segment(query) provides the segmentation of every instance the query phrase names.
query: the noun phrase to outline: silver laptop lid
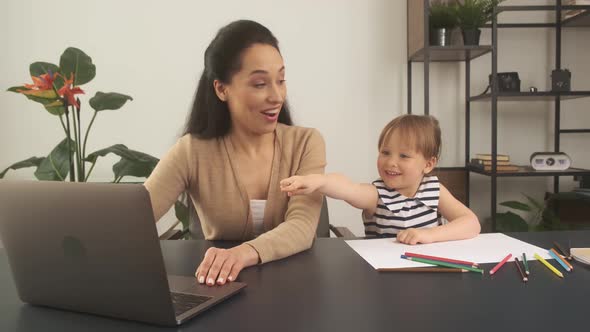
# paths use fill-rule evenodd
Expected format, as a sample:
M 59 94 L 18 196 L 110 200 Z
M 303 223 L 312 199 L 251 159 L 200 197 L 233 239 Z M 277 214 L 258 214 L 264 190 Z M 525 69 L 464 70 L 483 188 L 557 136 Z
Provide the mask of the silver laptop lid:
M 0 181 L 0 234 L 7 253 L 19 296 L 24 302 L 76 311 L 166 325 L 176 325 L 169 289 L 148 192 L 142 185 L 25 181 Z

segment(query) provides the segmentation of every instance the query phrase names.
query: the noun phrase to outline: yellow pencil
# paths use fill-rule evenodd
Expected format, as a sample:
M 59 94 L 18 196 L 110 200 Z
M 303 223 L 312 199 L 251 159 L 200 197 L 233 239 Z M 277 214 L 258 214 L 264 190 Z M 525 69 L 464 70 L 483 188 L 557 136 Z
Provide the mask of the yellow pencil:
M 562 278 L 564 277 L 562 273 L 559 271 L 557 269 L 544 259 L 542 257 L 535 253 L 534 256 L 534 257 L 542 263 L 555 274 Z

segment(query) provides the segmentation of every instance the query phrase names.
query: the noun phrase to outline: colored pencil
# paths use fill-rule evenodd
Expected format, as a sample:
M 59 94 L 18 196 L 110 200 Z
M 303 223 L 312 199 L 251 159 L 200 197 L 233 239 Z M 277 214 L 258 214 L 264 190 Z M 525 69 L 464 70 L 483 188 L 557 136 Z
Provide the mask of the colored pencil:
M 548 253 L 551 257 L 555 259 L 559 264 L 560 265 L 568 272 L 570 272 L 571 271 L 569 267 L 564 263 L 564 261 L 557 256 L 554 251 L 550 250 L 549 249 Z
M 573 272 L 573 266 L 568 262 L 566 258 L 561 255 L 556 251 L 552 248 L 551 250 L 567 265 L 568 265 L 568 266 Z
M 414 268 L 378 268 L 377 271 L 382 272 L 446 272 L 455 273 L 455 272 L 459 273 L 470 272 L 464 269 L 452 268 L 429 267 L 416 267 Z
M 569 259 L 571 259 L 569 254 L 564 250 L 562 248 L 556 241 L 553 241 L 553 245 L 554 244 L 556 248 L 562 256 L 567 257 Z
M 517 257 L 515 257 L 514 260 L 516 266 L 519 273 L 521 277 L 523 282 L 527 282 L 528 280 L 528 279 L 525 275 L 522 268 L 521 269 L 520 263 Z
M 401 254 L 401 258 L 432 265 L 447 267 L 460 269 L 464 269 L 469 271 L 476 272 L 483 274 L 485 270 L 467 266 L 444 262 L 425 259 L 414 257 L 409 257 Z
M 524 254 L 523 252 L 523 263 L 525 268 L 525 272 L 527 275 L 531 275 L 530 274 L 528 263 L 526 256 L 525 252 Z
M 426 255 L 408 252 L 407 253 L 406 251 L 405 256 L 411 257 L 415 257 L 420 258 L 446 262 L 474 267 L 478 267 L 478 264 L 474 262 L 465 261 L 452 259 L 448 258 L 433 256 Z
M 562 278 L 564 277 L 562 273 L 559 271 L 552 265 L 540 256 L 539 255 L 535 253 L 534 256 L 537 260 L 538 260 L 550 270 L 558 276 Z
M 505 258 L 496 265 L 496 266 L 489 272 L 491 276 L 492 275 L 508 261 L 512 256 L 512 254 L 508 254 Z

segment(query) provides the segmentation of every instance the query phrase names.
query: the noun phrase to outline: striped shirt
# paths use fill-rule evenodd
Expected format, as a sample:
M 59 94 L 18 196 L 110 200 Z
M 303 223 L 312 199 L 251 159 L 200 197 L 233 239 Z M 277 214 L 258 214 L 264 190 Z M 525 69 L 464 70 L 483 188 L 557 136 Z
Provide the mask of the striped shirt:
M 403 195 L 396 190 L 387 188 L 384 182 L 380 179 L 373 182 L 373 184 L 376 188 L 379 196 L 377 208 L 373 216 L 367 219 L 363 214 L 363 220 L 365 228 L 365 233 L 367 236 L 390 237 L 395 237 L 399 231 L 409 228 L 426 228 L 438 226 L 439 222 L 437 215 L 440 192 L 440 184 L 437 176 L 424 176 L 422 181 L 414 197 L 410 198 Z

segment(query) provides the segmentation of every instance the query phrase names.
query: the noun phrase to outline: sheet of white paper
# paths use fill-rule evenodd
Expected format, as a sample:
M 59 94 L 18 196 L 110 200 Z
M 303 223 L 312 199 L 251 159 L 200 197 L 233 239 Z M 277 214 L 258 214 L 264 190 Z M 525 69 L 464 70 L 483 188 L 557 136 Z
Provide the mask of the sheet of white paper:
M 415 262 L 400 258 L 403 253 L 408 252 L 474 262 L 479 263 L 496 263 L 500 261 L 508 254 L 513 254 L 509 261 L 513 261 L 515 256 L 521 258 L 522 252 L 526 254 L 527 260 L 535 260 L 534 256 L 535 252 L 545 259 L 551 258 L 545 249 L 535 246 L 500 233 L 485 233 L 471 239 L 465 240 L 443 242 L 428 244 L 410 245 L 402 244 L 391 238 L 379 239 L 353 240 L 346 241 L 348 245 L 376 269 L 384 268 L 422 267 L 431 265 Z

